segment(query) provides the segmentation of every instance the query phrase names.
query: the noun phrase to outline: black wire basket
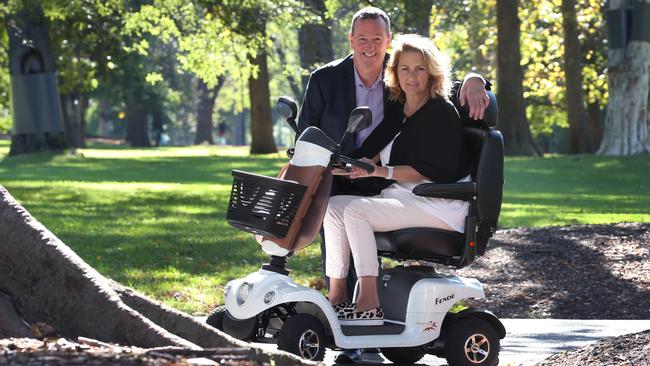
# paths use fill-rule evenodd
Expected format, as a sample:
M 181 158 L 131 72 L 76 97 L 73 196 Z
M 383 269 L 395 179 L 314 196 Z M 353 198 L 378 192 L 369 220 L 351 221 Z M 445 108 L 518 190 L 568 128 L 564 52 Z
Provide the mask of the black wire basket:
M 229 224 L 241 230 L 265 236 L 280 238 L 285 237 L 294 219 L 307 187 L 298 183 L 241 171 L 233 170 L 232 174 L 234 178 L 227 215 L 227 220 Z

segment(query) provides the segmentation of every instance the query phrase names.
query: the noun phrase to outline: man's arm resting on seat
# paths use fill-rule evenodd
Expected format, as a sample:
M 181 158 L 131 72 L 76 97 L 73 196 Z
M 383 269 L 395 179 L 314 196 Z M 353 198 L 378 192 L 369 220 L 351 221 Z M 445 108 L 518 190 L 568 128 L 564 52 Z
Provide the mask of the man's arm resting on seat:
M 459 101 L 461 106 L 469 105 L 469 117 L 476 120 L 480 120 L 483 119 L 485 109 L 486 109 L 489 104 L 489 98 L 486 89 L 489 89 L 491 84 L 480 75 L 476 73 L 468 73 L 465 77 L 461 86 L 459 97 Z

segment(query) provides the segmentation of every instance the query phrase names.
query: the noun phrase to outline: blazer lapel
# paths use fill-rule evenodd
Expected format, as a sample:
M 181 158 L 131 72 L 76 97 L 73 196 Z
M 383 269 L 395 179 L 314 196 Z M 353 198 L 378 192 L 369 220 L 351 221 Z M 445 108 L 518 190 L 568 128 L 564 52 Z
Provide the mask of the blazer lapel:
M 349 115 L 356 106 L 356 86 L 354 74 L 354 69 L 353 56 L 349 54 L 344 61 L 343 73 L 341 82 L 346 83 L 348 87 L 342 88 L 343 96 L 342 100 L 344 104 L 340 108 L 344 112 L 342 116 L 343 120 L 340 122 L 344 125 L 344 129 L 346 128 Z M 354 135 L 350 135 L 343 143 L 343 153 L 348 154 L 354 149 L 355 143 L 355 139 Z

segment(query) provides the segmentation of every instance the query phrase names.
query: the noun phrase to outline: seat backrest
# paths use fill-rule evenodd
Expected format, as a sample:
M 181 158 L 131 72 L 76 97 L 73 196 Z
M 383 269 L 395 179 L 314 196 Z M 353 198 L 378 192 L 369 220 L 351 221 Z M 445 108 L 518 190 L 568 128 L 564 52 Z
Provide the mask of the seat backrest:
M 466 147 L 473 158 L 474 165 L 472 177 L 477 185 L 477 196 L 474 208 L 478 223 L 478 229 L 476 241 L 478 255 L 484 255 L 487 242 L 496 230 L 501 207 L 504 178 L 504 152 L 503 137 L 499 131 L 489 128 L 465 127 L 465 141 Z

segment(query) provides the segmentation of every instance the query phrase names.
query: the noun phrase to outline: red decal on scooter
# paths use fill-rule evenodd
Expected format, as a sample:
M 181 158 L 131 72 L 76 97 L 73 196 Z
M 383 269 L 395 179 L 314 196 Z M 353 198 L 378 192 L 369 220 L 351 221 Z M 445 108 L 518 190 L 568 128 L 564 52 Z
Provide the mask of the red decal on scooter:
M 437 325 L 434 321 L 429 321 L 431 322 L 428 322 L 426 327 L 423 330 L 423 332 L 429 332 L 434 331 L 436 330 L 438 326 Z

